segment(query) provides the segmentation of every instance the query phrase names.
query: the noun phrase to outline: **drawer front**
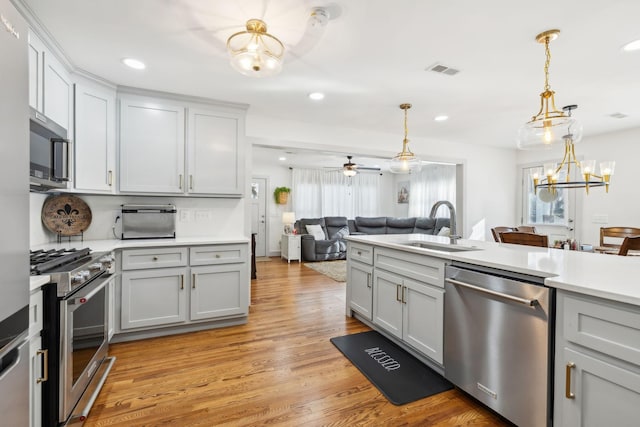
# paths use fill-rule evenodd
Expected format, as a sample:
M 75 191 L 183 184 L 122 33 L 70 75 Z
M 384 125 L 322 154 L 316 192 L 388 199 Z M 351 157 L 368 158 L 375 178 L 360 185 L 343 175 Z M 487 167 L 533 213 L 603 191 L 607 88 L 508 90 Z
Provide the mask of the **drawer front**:
M 348 258 L 354 260 L 370 265 L 373 265 L 373 246 L 364 245 L 358 243 L 348 242 Z
M 163 248 L 157 249 L 148 249 L 122 250 L 122 270 L 130 270 L 156 268 L 174 267 L 187 266 L 187 248 Z
M 610 303 L 605 300 L 570 294 L 566 294 L 562 292 L 558 299 L 558 310 L 563 310 L 564 314 L 563 328 L 566 340 L 640 366 L 640 311 L 637 307 L 619 303 Z
M 383 248 L 377 248 L 375 252 L 375 267 L 386 270 L 395 274 L 399 274 L 409 278 L 436 286 L 440 288 L 444 288 L 444 279 L 445 261 L 427 256 L 415 254 Z
M 248 245 L 244 244 L 223 244 L 219 245 L 205 246 L 190 247 L 190 266 L 223 264 L 248 262 Z
M 29 337 L 39 333 L 43 327 L 43 321 L 42 317 L 43 311 L 43 293 L 40 289 L 39 291 L 32 292 L 30 296 L 29 311 Z

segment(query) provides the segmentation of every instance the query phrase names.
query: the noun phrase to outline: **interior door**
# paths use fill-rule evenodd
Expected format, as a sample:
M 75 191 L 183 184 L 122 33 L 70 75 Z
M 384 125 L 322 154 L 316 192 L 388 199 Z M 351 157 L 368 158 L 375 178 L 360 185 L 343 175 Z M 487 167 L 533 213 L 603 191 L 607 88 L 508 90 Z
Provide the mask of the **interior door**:
M 252 233 L 256 233 L 256 244 L 255 253 L 256 257 L 263 257 L 267 256 L 267 234 L 266 213 L 267 209 L 266 205 L 267 201 L 266 196 L 266 191 L 268 187 L 268 179 L 264 177 L 252 177 L 251 190 L 252 214 Z

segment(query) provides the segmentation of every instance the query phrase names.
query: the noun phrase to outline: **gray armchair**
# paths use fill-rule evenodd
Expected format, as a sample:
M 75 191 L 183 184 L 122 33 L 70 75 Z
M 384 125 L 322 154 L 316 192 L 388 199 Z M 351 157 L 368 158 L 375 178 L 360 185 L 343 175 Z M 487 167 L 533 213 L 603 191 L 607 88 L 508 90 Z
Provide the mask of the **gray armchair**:
M 342 259 L 346 259 L 346 241 L 342 238 L 349 234 L 348 222 L 346 217 L 325 217 L 323 218 L 310 218 L 300 219 L 295 226 L 298 233 L 301 234 L 301 245 L 302 259 L 306 261 L 316 261 Z M 324 233 L 324 239 L 317 239 L 312 235 L 307 232 L 306 225 L 320 225 Z

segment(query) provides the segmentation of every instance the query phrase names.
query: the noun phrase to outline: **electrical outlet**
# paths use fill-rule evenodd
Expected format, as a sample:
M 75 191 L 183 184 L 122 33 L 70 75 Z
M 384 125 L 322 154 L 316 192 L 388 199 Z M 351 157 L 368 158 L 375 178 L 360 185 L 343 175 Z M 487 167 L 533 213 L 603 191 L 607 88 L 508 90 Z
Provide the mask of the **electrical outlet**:
M 207 210 L 197 210 L 195 214 L 195 219 L 198 223 L 199 222 L 207 221 L 211 219 L 211 211 Z
M 192 222 L 193 220 L 193 212 L 189 209 L 182 209 L 178 212 L 180 212 L 180 221 L 183 222 Z

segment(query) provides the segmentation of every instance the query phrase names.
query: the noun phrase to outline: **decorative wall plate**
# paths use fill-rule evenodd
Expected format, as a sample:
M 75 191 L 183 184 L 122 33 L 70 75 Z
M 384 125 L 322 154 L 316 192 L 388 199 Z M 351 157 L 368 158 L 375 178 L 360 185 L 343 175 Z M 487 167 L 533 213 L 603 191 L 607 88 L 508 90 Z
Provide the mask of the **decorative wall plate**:
M 47 229 L 61 236 L 69 236 L 78 235 L 87 230 L 91 223 L 92 215 L 90 208 L 83 200 L 75 196 L 69 195 L 56 195 L 48 198 L 45 202 L 42 209 L 41 217 L 44 224 Z

